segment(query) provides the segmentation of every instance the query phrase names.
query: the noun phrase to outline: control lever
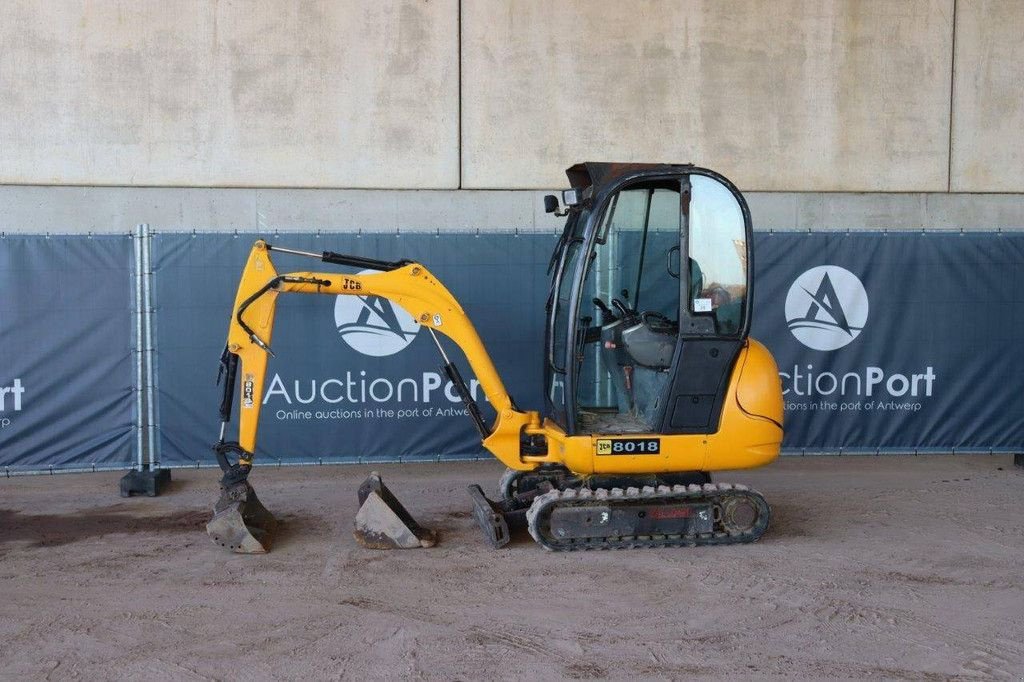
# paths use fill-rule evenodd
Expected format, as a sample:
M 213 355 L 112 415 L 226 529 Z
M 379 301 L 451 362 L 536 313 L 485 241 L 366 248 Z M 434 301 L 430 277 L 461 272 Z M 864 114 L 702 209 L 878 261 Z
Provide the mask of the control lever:
M 595 306 L 600 309 L 602 326 L 610 324 L 616 320 L 616 317 L 612 310 L 599 298 L 596 297 L 591 300 Z
M 617 298 L 613 298 L 611 302 L 614 307 L 620 312 L 623 318 L 633 318 L 633 313 L 622 301 Z

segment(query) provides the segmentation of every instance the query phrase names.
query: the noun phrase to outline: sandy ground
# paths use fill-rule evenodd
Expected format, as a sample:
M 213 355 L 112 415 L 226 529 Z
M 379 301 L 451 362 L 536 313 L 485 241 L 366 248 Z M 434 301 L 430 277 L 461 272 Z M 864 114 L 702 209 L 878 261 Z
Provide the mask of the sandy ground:
M 502 470 L 495 462 L 381 466 L 385 480 L 421 522 L 441 532 L 436 549 L 386 552 L 362 549 L 351 537 L 357 487 L 368 467 L 258 469 L 252 479 L 263 500 L 285 524 L 274 552 L 260 557 L 229 555 L 210 542 L 202 529 L 216 494 L 216 471 L 175 471 L 172 491 L 164 497 L 120 499 L 113 473 L 0 480 L 0 676 L 9 679 L 265 679 L 378 678 L 501 679 L 832 677 L 922 679 L 975 678 L 1020 679 L 1024 676 L 1024 473 L 1005 456 L 878 458 L 786 458 L 764 470 L 717 477 L 752 484 L 769 498 L 775 511 L 774 523 L 761 543 L 736 547 L 550 554 L 524 536 L 502 551 L 487 548 L 472 520 L 465 485 L 481 481 L 490 490 Z

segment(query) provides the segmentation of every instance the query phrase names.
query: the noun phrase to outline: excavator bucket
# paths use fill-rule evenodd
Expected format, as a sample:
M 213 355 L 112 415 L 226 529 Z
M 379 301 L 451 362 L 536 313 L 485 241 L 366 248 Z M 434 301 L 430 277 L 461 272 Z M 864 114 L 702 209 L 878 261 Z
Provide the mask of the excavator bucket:
M 206 527 L 208 533 L 215 543 L 236 553 L 253 554 L 265 553 L 269 550 L 272 538 L 277 526 L 277 520 L 260 502 L 253 488 L 246 482 L 222 489 L 222 493 L 215 506 L 214 515 Z
M 355 521 L 354 537 L 362 546 L 373 549 L 408 549 L 422 547 L 433 547 L 436 543 L 436 533 L 419 525 L 383 482 L 378 472 L 372 472 L 357 491 L 360 505 Z

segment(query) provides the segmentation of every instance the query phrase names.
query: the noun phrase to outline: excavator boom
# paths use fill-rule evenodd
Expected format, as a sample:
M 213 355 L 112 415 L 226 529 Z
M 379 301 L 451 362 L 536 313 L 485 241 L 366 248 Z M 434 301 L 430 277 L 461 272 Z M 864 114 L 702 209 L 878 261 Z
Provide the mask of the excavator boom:
M 526 425 L 541 428 L 538 412 L 520 412 L 516 408 L 475 328 L 457 300 L 425 266 L 411 261 L 387 262 L 327 252 L 321 254 L 274 247 L 261 240 L 254 243 L 242 275 L 229 328 L 224 364 L 229 378 L 238 374 L 240 366 L 242 404 L 239 413 L 239 444 L 244 462 L 250 463 L 255 448 L 267 363 L 272 354 L 271 344 L 278 295 L 287 293 L 366 296 L 380 296 L 399 305 L 432 334 L 444 361 L 443 369 L 467 402 L 485 445 L 509 467 L 528 471 L 535 466 L 519 461 L 519 433 Z M 485 424 L 456 367 L 450 362 L 437 337 L 438 333 L 448 336 L 462 349 L 481 388 L 498 415 L 492 425 Z M 381 270 L 372 274 L 329 273 L 305 271 L 278 274 L 270 258 L 272 251 L 318 258 L 328 263 Z M 228 383 L 225 387 L 221 416 L 225 423 L 229 418 L 234 386 Z M 511 439 L 516 447 L 509 449 L 505 441 Z

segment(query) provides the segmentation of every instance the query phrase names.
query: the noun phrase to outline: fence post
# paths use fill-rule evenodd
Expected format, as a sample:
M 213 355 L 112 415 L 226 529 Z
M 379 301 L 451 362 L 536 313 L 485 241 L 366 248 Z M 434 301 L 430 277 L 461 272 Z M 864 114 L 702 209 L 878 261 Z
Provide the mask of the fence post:
M 143 350 L 144 346 L 143 329 L 143 295 L 142 291 L 143 271 L 141 252 L 142 248 L 142 225 L 137 225 L 132 237 L 134 245 L 134 265 L 135 311 L 135 351 L 136 373 L 136 435 L 137 461 L 136 470 L 140 472 L 144 469 L 144 447 L 143 432 L 144 410 L 143 394 L 144 390 L 143 367 Z
M 155 342 L 152 322 L 154 311 L 151 282 L 153 277 L 153 272 L 151 262 L 151 249 L 152 235 L 147 224 L 142 224 L 143 243 L 142 248 L 143 273 L 144 325 L 144 334 L 146 343 L 144 352 L 146 373 L 145 387 L 146 391 L 147 427 L 147 447 L 150 471 L 157 470 L 159 463 L 159 449 L 156 436 L 155 400 L 156 386 L 154 363 L 155 356 L 154 351 Z
M 120 482 L 121 497 L 136 495 L 158 496 L 171 481 L 170 470 L 158 468 L 157 448 L 154 427 L 155 414 L 154 397 L 155 373 L 153 367 L 153 349 L 151 280 L 153 275 L 151 267 L 150 254 L 151 235 L 148 224 L 137 225 L 135 254 L 136 262 L 136 305 L 138 312 L 136 328 L 137 361 L 136 372 L 138 387 L 136 407 L 139 415 L 137 436 L 138 458 L 138 468 L 125 475 Z M 148 462 L 148 467 L 144 465 L 144 452 Z M 147 434 L 143 438 L 143 428 Z

